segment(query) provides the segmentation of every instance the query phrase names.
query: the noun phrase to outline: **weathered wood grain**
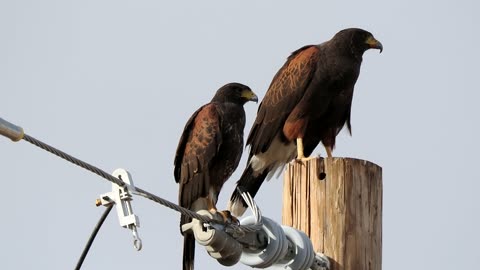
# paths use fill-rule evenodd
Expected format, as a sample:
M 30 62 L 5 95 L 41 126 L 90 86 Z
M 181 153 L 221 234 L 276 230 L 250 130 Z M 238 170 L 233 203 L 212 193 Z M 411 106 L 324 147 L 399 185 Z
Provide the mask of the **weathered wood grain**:
M 284 178 L 283 211 L 282 221 L 284 225 L 292 226 L 305 232 L 311 239 L 316 252 L 322 252 L 331 258 L 332 270 L 380 270 L 382 261 L 382 170 L 379 166 L 367 161 L 349 158 L 317 158 L 308 161 L 303 164 L 294 162 L 288 165 Z M 321 173 L 325 173 L 326 177 L 323 181 L 319 178 Z

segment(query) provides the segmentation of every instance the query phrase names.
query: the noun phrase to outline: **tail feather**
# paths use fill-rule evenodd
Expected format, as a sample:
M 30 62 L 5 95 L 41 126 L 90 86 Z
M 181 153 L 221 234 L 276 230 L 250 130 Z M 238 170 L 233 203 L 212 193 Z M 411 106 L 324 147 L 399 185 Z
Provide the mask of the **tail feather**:
M 195 245 L 195 240 L 193 234 L 187 232 L 184 236 L 183 257 L 183 265 L 182 269 L 185 270 L 192 270 L 194 269 L 194 265 Z
M 255 196 L 268 174 L 269 170 L 265 170 L 261 173 L 256 176 L 250 164 L 244 171 L 240 179 L 237 183 L 237 187 L 239 187 L 243 190 L 249 192 L 253 199 L 254 195 Z M 232 195 L 228 204 L 228 208 L 234 216 L 238 217 L 243 215 L 246 210 L 248 206 L 244 201 L 237 189 L 235 189 Z

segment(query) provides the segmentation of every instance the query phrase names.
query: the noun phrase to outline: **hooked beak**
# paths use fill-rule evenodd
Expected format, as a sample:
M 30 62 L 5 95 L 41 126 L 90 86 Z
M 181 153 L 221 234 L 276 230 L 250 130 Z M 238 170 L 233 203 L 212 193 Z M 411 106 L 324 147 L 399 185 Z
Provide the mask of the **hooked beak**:
M 257 95 L 255 95 L 252 91 L 252 95 L 253 94 L 249 100 L 254 102 L 257 103 L 258 103 L 258 99 Z
M 249 90 L 248 91 L 244 91 L 242 94 L 242 98 L 243 97 L 249 101 L 253 101 L 257 103 L 258 103 L 258 98 L 257 96 L 253 91 Z
M 370 45 L 369 46 L 369 48 L 378 49 L 380 50 L 380 54 L 383 50 L 383 46 L 381 42 L 377 40 L 372 36 L 371 36 L 366 40 L 366 44 Z

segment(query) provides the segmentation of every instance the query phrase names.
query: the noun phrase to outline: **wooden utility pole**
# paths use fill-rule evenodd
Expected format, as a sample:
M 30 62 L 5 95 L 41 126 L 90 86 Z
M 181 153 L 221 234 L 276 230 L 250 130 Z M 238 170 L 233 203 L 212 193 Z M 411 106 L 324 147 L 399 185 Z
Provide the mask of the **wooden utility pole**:
M 368 161 L 349 158 L 316 158 L 303 163 L 294 162 L 288 165 L 284 179 L 283 208 L 283 224 L 301 230 L 307 234 L 312 241 L 315 251 L 323 253 L 329 257 L 332 270 L 381 270 L 382 254 L 382 168 Z

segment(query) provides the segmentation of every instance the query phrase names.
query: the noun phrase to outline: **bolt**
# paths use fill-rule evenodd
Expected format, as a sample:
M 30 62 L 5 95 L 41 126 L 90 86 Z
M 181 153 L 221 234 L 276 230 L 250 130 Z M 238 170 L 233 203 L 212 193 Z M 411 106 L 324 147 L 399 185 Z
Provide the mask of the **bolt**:
M 96 199 L 95 204 L 97 207 L 102 205 L 101 199 Z

